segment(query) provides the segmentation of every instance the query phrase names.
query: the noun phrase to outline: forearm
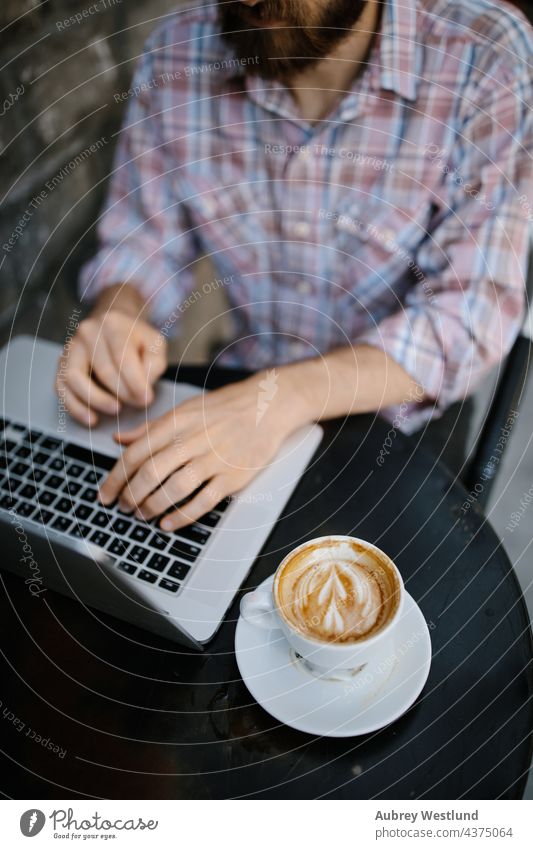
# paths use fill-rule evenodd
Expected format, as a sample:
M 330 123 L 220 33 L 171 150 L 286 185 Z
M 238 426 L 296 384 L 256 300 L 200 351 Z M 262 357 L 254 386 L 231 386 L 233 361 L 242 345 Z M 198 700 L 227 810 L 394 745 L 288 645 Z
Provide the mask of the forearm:
M 421 401 L 424 397 L 423 389 L 397 362 L 380 349 L 365 345 L 340 348 L 323 357 L 285 366 L 279 369 L 280 388 L 292 410 L 298 423 L 325 420 L 352 414 L 372 412 L 407 401 Z
M 115 310 L 123 314 L 133 318 L 141 318 L 148 322 L 147 309 L 144 299 L 136 287 L 131 284 L 117 284 L 104 289 L 98 296 L 92 310 L 92 315 L 102 315 L 107 314 L 110 310 Z

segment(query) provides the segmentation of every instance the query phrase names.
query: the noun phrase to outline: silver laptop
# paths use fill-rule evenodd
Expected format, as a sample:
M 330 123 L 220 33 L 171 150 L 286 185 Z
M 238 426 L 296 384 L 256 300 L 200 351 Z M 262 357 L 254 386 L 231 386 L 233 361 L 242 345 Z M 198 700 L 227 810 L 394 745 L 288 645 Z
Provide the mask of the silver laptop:
M 199 649 L 214 636 L 228 608 L 320 442 L 323 432 L 317 424 L 301 429 L 284 444 L 274 461 L 237 495 L 225 500 L 198 522 L 173 534 L 160 532 L 157 521 L 139 521 L 113 507 L 105 508 L 97 501 L 97 486 L 113 465 L 121 450 L 111 437 L 117 429 L 117 418 L 109 418 L 90 431 L 76 424 L 60 408 L 53 387 L 60 346 L 32 337 L 19 335 L 0 352 L 0 367 L 3 407 L 0 436 L 0 518 L 3 550 L 2 567 L 24 578 L 29 592 L 42 598 L 47 587 L 165 637 Z M 157 417 L 202 390 L 193 386 L 161 381 L 148 416 Z M 120 428 L 134 427 L 146 420 L 146 411 L 121 414 Z

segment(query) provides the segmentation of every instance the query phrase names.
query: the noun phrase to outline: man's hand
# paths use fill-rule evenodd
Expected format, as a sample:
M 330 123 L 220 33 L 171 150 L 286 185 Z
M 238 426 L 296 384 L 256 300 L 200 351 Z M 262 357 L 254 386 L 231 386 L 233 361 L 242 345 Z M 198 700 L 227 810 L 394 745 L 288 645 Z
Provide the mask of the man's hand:
M 93 315 L 80 323 L 77 333 L 66 345 L 59 363 L 56 379 L 56 391 L 70 413 L 77 421 L 86 426 L 94 426 L 98 420 L 98 413 L 116 416 L 124 403 L 140 408 L 149 405 L 154 398 L 153 385 L 167 368 L 166 342 L 155 328 L 135 315 L 130 315 L 112 307 L 104 310 L 98 308 Z
M 127 448 L 100 488 L 100 498 L 105 505 L 118 498 L 120 508 L 129 511 L 134 510 L 137 516 L 148 519 L 161 515 L 181 502 L 181 506 L 165 516 L 161 523 L 163 530 L 174 530 L 196 520 L 216 506 L 223 498 L 240 490 L 273 459 L 284 439 L 307 418 L 290 383 L 279 379 L 280 372 L 273 370 L 186 401 L 157 420 L 130 432 L 117 434 L 116 439 Z

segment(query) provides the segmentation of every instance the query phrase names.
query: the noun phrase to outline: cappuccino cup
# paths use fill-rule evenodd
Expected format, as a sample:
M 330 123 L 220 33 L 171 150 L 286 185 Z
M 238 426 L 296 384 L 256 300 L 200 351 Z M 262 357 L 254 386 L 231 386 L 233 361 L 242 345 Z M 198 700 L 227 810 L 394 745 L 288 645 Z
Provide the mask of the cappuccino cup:
M 333 535 L 313 539 L 297 547 L 283 559 L 275 573 L 271 591 L 257 590 L 244 596 L 240 607 L 243 618 L 254 627 L 279 630 L 289 643 L 295 660 L 302 662 L 308 671 L 317 677 L 334 680 L 349 680 L 364 669 L 381 665 L 388 655 L 394 657 L 394 631 L 401 615 L 405 592 L 401 575 L 392 560 L 382 551 L 371 543 L 349 536 Z

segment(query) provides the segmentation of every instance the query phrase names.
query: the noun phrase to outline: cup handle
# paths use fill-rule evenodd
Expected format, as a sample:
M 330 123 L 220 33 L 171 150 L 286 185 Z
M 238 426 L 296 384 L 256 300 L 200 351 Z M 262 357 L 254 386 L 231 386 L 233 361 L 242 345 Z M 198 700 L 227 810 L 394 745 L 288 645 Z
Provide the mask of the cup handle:
M 240 608 L 240 612 L 245 621 L 252 625 L 259 627 L 266 630 L 279 629 L 280 625 L 275 610 L 271 593 L 266 591 L 256 591 L 247 594 L 241 599 Z

